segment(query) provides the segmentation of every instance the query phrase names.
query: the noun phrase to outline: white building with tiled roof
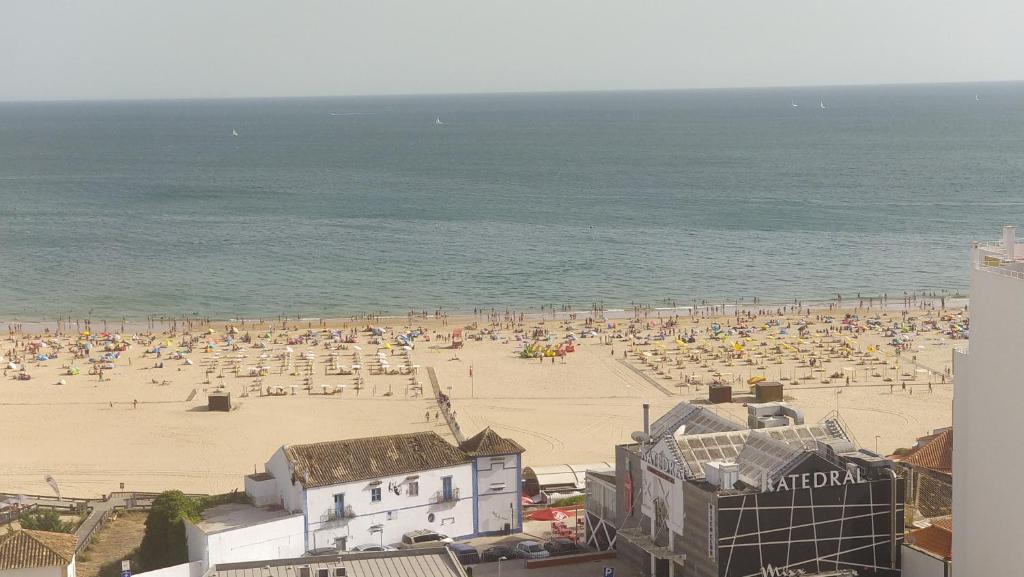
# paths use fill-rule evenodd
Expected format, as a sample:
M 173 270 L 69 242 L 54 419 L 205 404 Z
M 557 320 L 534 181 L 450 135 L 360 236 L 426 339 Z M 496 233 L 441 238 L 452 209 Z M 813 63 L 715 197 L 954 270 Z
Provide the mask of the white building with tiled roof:
M 427 529 L 456 539 L 523 529 L 520 491 L 523 447 L 488 428 L 456 447 L 432 431 L 306 444 L 282 446 L 265 465 L 265 471 L 245 477 L 246 492 L 257 507 L 279 508 L 287 514 L 302 515 L 302 551 L 350 550 L 361 545 L 387 545 L 399 543 L 406 532 Z M 190 559 L 212 558 L 217 555 L 193 549 L 190 532 Z M 266 542 L 282 543 L 282 550 L 292 550 L 281 535 L 266 535 Z
M 0 532 L 0 577 L 75 577 L 75 554 L 77 539 L 73 534 L 30 530 L 19 530 L 7 533 Z

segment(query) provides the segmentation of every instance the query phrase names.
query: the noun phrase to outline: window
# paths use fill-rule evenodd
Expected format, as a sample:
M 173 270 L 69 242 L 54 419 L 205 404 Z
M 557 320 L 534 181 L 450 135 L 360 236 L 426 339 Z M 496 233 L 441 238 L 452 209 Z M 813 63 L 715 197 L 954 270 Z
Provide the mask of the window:
M 318 569 L 317 573 L 317 577 L 329 577 L 329 570 L 327 569 Z
M 377 488 L 371 488 L 371 502 L 380 502 L 382 499 L 381 490 L 378 486 Z
M 336 518 L 340 518 L 344 516 L 345 506 L 345 493 L 334 494 L 334 512 Z
M 503 457 L 492 457 L 490 461 L 492 465 L 499 465 L 503 467 L 505 462 Z
M 452 500 L 453 496 L 452 483 L 452 476 L 446 476 L 442 478 L 442 499 L 446 501 Z
M 412 481 L 408 483 L 408 496 L 418 496 L 419 492 L 419 488 L 418 481 Z

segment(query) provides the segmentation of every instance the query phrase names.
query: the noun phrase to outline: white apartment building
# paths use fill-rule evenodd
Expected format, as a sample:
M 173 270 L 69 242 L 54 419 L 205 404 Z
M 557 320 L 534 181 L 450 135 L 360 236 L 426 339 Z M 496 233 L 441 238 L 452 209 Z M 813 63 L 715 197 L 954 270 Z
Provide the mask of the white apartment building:
M 1024 472 L 1024 463 L 1015 457 L 1021 408 L 1024 404 L 1024 384 L 1022 380 L 1024 345 L 1024 245 L 1017 243 L 1015 227 L 1006 226 L 1001 242 L 971 245 L 970 275 L 970 349 L 953 353 L 955 370 L 953 460 L 953 574 L 960 576 L 1009 575 L 1019 563 L 1017 547 L 1021 537 L 1020 520 L 1024 515 L 1024 501 L 1015 495 L 1015 484 Z
M 280 447 L 265 465 L 265 472 L 245 477 L 246 492 L 257 506 L 279 506 L 287 512 L 302 515 L 303 551 L 347 550 L 360 545 L 398 543 L 406 532 L 427 528 L 457 539 L 486 534 L 522 531 L 521 488 L 521 446 L 487 428 L 457 447 L 449 443 L 432 431 Z

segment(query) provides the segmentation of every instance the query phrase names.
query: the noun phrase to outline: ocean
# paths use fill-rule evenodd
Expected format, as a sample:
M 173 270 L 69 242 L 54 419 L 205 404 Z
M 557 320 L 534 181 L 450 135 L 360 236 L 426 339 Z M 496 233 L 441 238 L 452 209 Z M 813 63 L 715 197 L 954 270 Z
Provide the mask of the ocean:
M 211 317 L 339 316 L 368 312 L 402 314 L 410 310 L 537 309 L 549 303 L 585 310 L 597 303 L 613 308 L 758 298 L 766 302 L 886 293 L 966 291 L 968 242 L 998 238 L 1002 224 L 1024 224 L 1024 84 L 942 85 L 593 93 L 128 102 L 0 103 L 0 319 L 147 317 L 196 313 Z

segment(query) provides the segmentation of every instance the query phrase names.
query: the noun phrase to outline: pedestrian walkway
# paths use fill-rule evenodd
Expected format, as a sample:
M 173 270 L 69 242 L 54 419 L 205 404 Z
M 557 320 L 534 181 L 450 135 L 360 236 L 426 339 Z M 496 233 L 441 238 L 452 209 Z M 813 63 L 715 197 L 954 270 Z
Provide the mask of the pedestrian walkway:
M 656 388 L 667 396 L 671 396 L 674 394 L 669 390 L 667 389 L 655 379 L 651 377 L 627 361 L 620 359 L 617 361 L 631 370 L 647 382 Z
M 428 376 L 432 386 L 435 398 L 436 399 L 441 413 L 444 417 L 453 436 L 459 445 L 465 442 L 465 438 L 461 431 L 460 427 L 453 415 L 450 406 L 451 398 L 447 403 L 443 400 L 448 398 L 443 395 L 433 367 L 427 367 Z

